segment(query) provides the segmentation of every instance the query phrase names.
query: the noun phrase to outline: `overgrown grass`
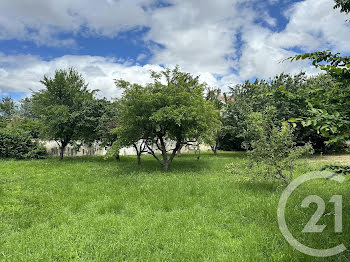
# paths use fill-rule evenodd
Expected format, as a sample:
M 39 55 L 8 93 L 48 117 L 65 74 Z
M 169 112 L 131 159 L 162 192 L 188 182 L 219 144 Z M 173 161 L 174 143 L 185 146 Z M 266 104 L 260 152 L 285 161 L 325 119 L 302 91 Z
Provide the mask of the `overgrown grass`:
M 188 154 L 174 160 L 169 173 L 165 174 L 150 156 L 143 156 L 142 168 L 137 166 L 135 157 L 122 157 L 120 163 L 98 157 L 67 158 L 61 162 L 56 159 L 32 161 L 0 161 L 0 260 L 6 261 L 208 261 L 350 261 L 350 253 L 346 251 L 336 257 L 320 259 L 312 258 L 293 249 L 285 240 L 279 230 L 276 215 L 279 198 L 284 188 L 282 183 L 274 181 L 249 180 L 243 176 L 227 173 L 225 166 L 234 161 L 246 161 L 243 153 L 221 153 L 216 157 L 210 154 L 203 154 L 198 162 L 194 155 Z M 316 181 L 302 186 L 294 193 L 287 206 L 287 220 L 290 231 L 303 243 L 314 248 L 328 248 L 343 242 L 346 246 L 350 248 L 349 227 L 350 222 L 349 187 L 348 178 L 343 184 L 339 185 L 331 181 Z M 333 234 L 333 226 L 332 204 L 327 203 L 327 210 L 319 223 L 328 225 L 324 233 L 299 233 L 316 209 L 316 205 L 306 210 L 300 207 L 301 200 L 309 194 L 316 194 L 328 201 L 333 194 L 343 194 L 343 234 Z M 308 171 L 319 168 L 321 164 L 313 163 L 299 165 L 296 171 L 299 175 Z

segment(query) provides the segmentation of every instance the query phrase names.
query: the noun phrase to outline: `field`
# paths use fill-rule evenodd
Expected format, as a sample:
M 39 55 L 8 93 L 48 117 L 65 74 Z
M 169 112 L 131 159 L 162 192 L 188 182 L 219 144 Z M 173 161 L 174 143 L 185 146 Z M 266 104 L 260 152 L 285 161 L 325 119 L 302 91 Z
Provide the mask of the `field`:
M 276 213 L 279 199 L 284 188 L 283 184 L 277 181 L 251 180 L 244 176 L 228 173 L 226 167 L 230 162 L 246 162 L 244 154 L 220 152 L 216 157 L 211 154 L 203 154 L 198 162 L 194 155 L 187 154 L 175 159 L 168 173 L 162 173 L 161 168 L 150 156 L 144 156 L 142 166 L 137 167 L 135 156 L 122 157 L 121 162 L 95 157 L 66 158 L 61 162 L 56 159 L 29 161 L 0 161 L 0 261 L 350 261 L 350 251 L 330 258 L 316 258 L 305 255 L 292 248 L 279 231 Z M 286 214 L 289 229 L 300 242 L 315 248 L 329 248 L 343 243 L 350 248 L 349 219 L 350 210 L 349 199 L 350 186 L 347 178 L 343 185 L 329 180 L 314 181 L 299 187 L 288 202 Z M 316 209 L 315 203 L 307 209 L 300 207 L 300 202 L 309 194 L 320 195 L 326 201 L 326 210 L 318 223 L 327 225 L 324 233 L 300 233 Z M 343 194 L 343 233 L 333 233 L 334 205 L 328 202 L 333 194 Z M 297 175 L 321 168 L 327 161 L 309 160 L 301 160 L 296 171 Z

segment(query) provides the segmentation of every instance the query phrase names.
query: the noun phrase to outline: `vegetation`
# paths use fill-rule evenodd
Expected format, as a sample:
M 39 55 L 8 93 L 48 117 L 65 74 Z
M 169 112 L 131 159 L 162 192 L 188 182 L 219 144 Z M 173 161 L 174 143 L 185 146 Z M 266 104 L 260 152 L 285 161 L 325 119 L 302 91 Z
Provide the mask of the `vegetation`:
M 24 131 L 20 129 L 10 128 L 12 129 L 0 129 L 0 158 L 30 159 L 32 158 L 37 159 L 42 158 L 46 155 L 46 151 L 44 147 L 34 140 L 30 134 L 30 133 Z
M 32 99 L 33 104 L 32 108 L 35 114 L 43 124 L 42 131 L 43 138 L 55 140 L 59 146 L 60 150 L 60 159 L 63 159 L 65 149 L 68 144 L 74 141 L 91 141 L 96 133 L 96 123 L 103 112 L 103 107 L 101 108 L 102 103 L 94 98 L 94 94 L 97 90 L 89 91 L 83 78 L 75 69 L 71 68 L 68 70 L 57 70 L 53 79 L 45 76 L 41 83 L 45 85 L 45 88 L 33 94 Z
M 312 114 L 308 106 L 310 101 L 314 101 L 315 97 L 323 96 L 319 89 L 333 88 L 336 84 L 333 78 L 329 76 L 320 75 L 315 77 L 308 77 L 303 73 L 293 76 L 283 73 L 270 81 L 263 80 L 252 82 L 248 82 L 231 88 L 229 95 L 234 102 L 229 102 L 226 111 L 223 122 L 226 129 L 228 140 L 226 143 L 231 143 L 232 149 L 241 149 L 243 144 L 249 142 L 249 137 L 246 137 L 249 126 L 249 116 L 254 112 L 263 114 L 267 106 L 276 108 L 276 114 L 273 120 L 275 126 L 280 126 L 283 122 L 299 118 L 307 118 Z M 295 141 L 298 145 L 302 145 L 310 141 L 315 150 L 325 152 L 327 149 L 325 144 L 326 138 L 309 126 L 298 125 L 294 127 Z
M 350 138 L 350 108 L 349 100 L 350 82 L 350 56 L 341 56 L 340 53 L 333 53 L 329 50 L 327 50 L 297 55 L 289 58 L 292 61 L 302 59 L 306 59 L 311 60 L 313 66 L 322 70 L 337 83 L 330 88 L 324 85 L 317 89 L 318 95 L 308 103 L 311 116 L 306 118 L 301 119 L 303 126 L 311 126 L 329 140 L 326 142 L 329 144 L 336 144 L 343 143 Z M 350 0 L 335 0 L 334 8 L 340 8 L 340 12 L 349 13 L 350 9 Z
M 142 168 L 135 168 L 135 156 L 122 157 L 122 161 L 118 163 L 112 160 L 105 160 L 101 157 L 66 158 L 62 161 L 51 159 L 35 161 L 0 161 L 1 204 L 0 209 L 0 261 L 121 261 L 314 261 L 314 259 L 295 250 L 285 241 L 278 228 L 276 214 L 279 198 L 284 187 L 280 187 L 280 183 L 257 180 L 252 182 L 239 175 L 226 173 L 225 166 L 232 162 L 241 163 L 247 161 L 244 153 L 219 152 L 217 157 L 202 153 L 201 161 L 194 161 L 195 155 L 184 154 L 174 162 L 166 176 L 162 172 L 161 167 L 152 160 L 152 156 L 144 156 Z M 300 188 L 289 201 L 287 212 L 291 211 L 288 221 L 290 232 L 300 232 L 315 210 L 311 208 L 308 213 L 300 207 L 300 199 L 310 194 L 316 194 L 325 199 L 329 199 L 335 192 L 349 194 L 349 183 L 338 184 L 331 181 L 316 181 Z M 316 248 L 342 243 L 349 247 L 349 217 L 344 215 L 343 219 L 344 231 L 342 235 L 332 233 L 331 225 L 323 234 L 294 234 L 298 239 Z M 305 163 L 295 169 L 296 176 L 311 170 L 321 169 L 322 165 Z M 347 261 L 349 250 L 341 255 L 319 261 Z M 333 216 L 323 216 L 319 223 L 332 225 Z M 347 215 L 350 211 L 349 202 L 344 200 L 343 213 Z M 333 211 L 332 205 L 327 206 L 325 214 Z
M 281 126 L 276 126 L 274 123 L 274 118 L 276 115 L 276 108 L 267 108 L 264 114 L 260 113 L 252 113 L 249 117 L 247 137 L 250 137 L 249 142 L 244 145 L 250 150 L 248 154 L 250 161 L 250 165 L 254 165 L 259 166 L 258 170 L 260 175 L 266 178 L 272 177 L 273 178 L 282 180 L 287 186 L 293 178 L 294 169 L 297 161 L 302 155 L 311 152 L 312 148 L 310 144 L 303 146 L 297 146 L 294 141 L 293 130 L 290 125 L 286 124 Z M 261 172 L 264 170 L 267 172 Z M 265 167 L 264 169 L 260 167 Z
M 204 84 L 199 83 L 198 77 L 194 77 L 188 73 L 181 72 L 177 66 L 173 70 L 167 69 L 159 73 L 154 72 L 150 73 L 154 83 L 143 86 L 136 84 L 131 84 L 123 80 L 116 80 L 117 87 L 123 88 L 123 94 L 120 100 L 120 107 L 116 132 L 120 146 L 126 146 L 133 145 L 137 151 L 139 163 L 142 152 L 148 152 L 163 166 L 163 170 L 167 172 L 169 166 L 172 162 L 178 150 L 184 145 L 200 141 L 209 137 L 213 137 L 219 127 L 218 112 L 211 103 L 205 100 L 204 95 Z M 161 154 L 161 159 L 156 155 L 156 148 Z M 142 142 L 137 145 L 140 140 Z M 161 81 L 164 80 L 165 84 Z

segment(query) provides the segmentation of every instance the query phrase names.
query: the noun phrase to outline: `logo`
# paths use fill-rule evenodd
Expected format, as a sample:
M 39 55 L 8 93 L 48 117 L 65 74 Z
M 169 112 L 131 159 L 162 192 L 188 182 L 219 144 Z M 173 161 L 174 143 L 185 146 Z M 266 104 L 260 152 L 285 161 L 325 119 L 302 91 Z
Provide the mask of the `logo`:
M 285 210 L 288 199 L 295 189 L 305 182 L 316 179 L 329 179 L 341 183 L 346 179 L 341 175 L 335 175 L 331 172 L 324 171 L 322 172 L 311 172 L 298 177 L 289 184 L 282 194 L 280 198 L 277 212 L 279 228 L 285 238 L 294 248 L 307 255 L 318 257 L 327 257 L 339 254 L 346 250 L 346 247 L 341 243 L 338 245 L 331 248 L 323 249 L 315 249 L 307 246 L 299 242 L 292 234 L 289 230 L 285 218 Z M 301 202 L 301 207 L 306 208 L 312 203 L 316 203 L 318 208 L 303 229 L 302 232 L 307 233 L 321 233 L 325 229 L 326 225 L 317 225 L 317 223 L 324 213 L 326 205 L 324 199 L 316 195 L 309 195 Z M 334 232 L 342 232 L 342 195 L 333 195 L 328 202 L 334 202 Z

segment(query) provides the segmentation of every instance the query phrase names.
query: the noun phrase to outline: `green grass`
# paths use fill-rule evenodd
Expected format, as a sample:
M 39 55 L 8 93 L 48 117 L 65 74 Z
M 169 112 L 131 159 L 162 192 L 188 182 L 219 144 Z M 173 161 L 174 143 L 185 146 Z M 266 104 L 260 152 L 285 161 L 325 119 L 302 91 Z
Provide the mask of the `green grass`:
M 150 156 L 144 156 L 142 167 L 137 166 L 135 157 L 122 157 L 120 163 L 98 157 L 67 158 L 61 162 L 56 159 L 50 159 L 35 161 L 0 161 L 0 261 L 7 261 L 350 261 L 350 253 L 346 251 L 340 255 L 326 259 L 317 259 L 303 254 L 293 249 L 283 237 L 278 228 L 276 213 L 279 198 L 284 188 L 283 184 L 273 181 L 250 180 L 245 177 L 227 173 L 225 166 L 234 161 L 245 161 L 244 153 L 221 153 L 216 157 L 210 154 L 203 154 L 198 162 L 193 155 L 187 154 L 175 159 L 168 174 L 162 173 L 161 168 Z M 290 231 L 303 243 L 316 248 L 327 248 L 342 242 L 350 248 L 349 226 L 350 222 L 349 187 L 348 180 L 341 185 L 328 181 L 316 181 L 300 187 L 294 194 L 287 207 L 287 220 Z M 318 222 L 329 225 L 324 233 L 299 233 L 314 212 L 315 206 L 305 210 L 300 207 L 301 199 L 310 194 L 316 194 L 324 198 L 327 203 L 332 194 L 340 192 L 343 196 L 343 234 L 336 234 L 332 232 L 333 215 L 326 215 Z M 313 163 L 299 166 L 296 173 L 301 174 L 313 169 L 319 168 L 321 164 Z M 327 213 L 331 213 L 333 208 L 332 204 L 327 204 Z

